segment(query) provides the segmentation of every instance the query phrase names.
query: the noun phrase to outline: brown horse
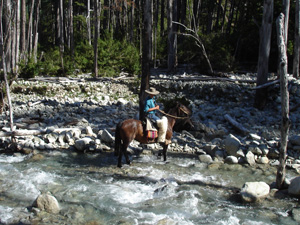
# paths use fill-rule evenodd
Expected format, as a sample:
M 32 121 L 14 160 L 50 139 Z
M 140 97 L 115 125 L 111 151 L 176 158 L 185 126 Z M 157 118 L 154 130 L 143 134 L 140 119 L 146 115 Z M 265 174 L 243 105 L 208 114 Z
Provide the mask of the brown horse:
M 127 148 L 132 141 L 135 140 L 139 141 L 141 143 L 145 144 L 149 143 L 147 137 L 147 135 L 144 129 L 142 122 L 139 120 L 131 119 L 127 119 L 117 124 L 115 134 L 115 155 L 118 156 L 118 167 L 122 167 L 122 155 L 124 154 L 127 164 L 131 164 L 127 152 Z M 166 140 L 164 143 L 160 143 L 163 147 L 163 153 L 164 161 L 166 161 L 166 154 L 168 146 L 171 142 L 171 140 L 173 133 L 173 128 L 177 119 L 185 119 L 186 123 L 190 123 L 192 125 L 190 118 L 192 112 L 189 108 L 178 102 L 175 107 L 170 109 L 166 115 L 168 119 L 168 128 L 166 134 Z M 150 143 L 155 143 L 154 141 Z

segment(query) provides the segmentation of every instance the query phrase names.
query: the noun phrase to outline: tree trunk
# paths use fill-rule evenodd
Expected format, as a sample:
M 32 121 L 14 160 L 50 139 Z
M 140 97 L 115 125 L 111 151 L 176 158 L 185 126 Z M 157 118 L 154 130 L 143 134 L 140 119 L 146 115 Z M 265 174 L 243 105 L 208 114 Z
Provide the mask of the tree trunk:
M 263 14 L 262 25 L 260 29 L 260 39 L 259 52 L 258 67 L 257 82 L 257 86 L 267 83 L 268 77 L 268 67 L 270 51 L 271 36 L 273 16 L 273 0 L 264 0 L 264 7 Z M 267 99 L 267 91 L 266 87 L 261 89 L 257 89 L 256 91 L 255 100 L 254 106 L 259 109 L 263 109 L 265 107 Z
M 33 44 L 33 55 L 35 63 L 37 62 L 37 56 L 38 40 L 38 30 L 39 20 L 40 4 L 41 0 L 37 0 L 35 11 L 35 15 L 33 34 L 34 39 Z
M 88 41 L 91 46 L 91 31 L 90 16 L 90 0 L 87 0 L 87 15 L 86 19 L 87 25 Z
M 300 77 L 299 76 L 299 50 L 300 38 L 300 11 L 299 6 L 300 0 L 296 0 L 295 13 L 295 32 L 294 49 L 293 66 L 293 76 L 296 78 Z
M 99 21 L 98 16 L 99 18 L 98 11 L 98 0 L 94 0 L 94 27 L 95 25 L 94 32 L 94 71 L 95 77 L 98 77 L 98 41 L 99 33 L 98 35 L 99 27 Z
M 32 32 L 33 16 L 35 0 L 32 0 L 31 3 L 31 8 L 28 22 L 27 37 L 27 45 L 26 49 L 27 53 L 29 56 L 30 57 L 31 57 L 32 51 Z M 28 58 L 27 56 L 27 60 L 28 62 Z
M 16 41 L 15 58 L 16 65 L 15 70 L 15 74 L 19 73 L 18 72 L 19 63 L 20 55 L 20 24 L 20 14 L 21 2 L 22 1 L 18 0 L 16 2 Z
M 280 164 L 277 171 L 276 184 L 278 189 L 281 189 L 283 186 L 286 172 L 285 170 L 286 166 L 287 150 L 288 135 L 290 123 L 289 116 L 289 94 L 288 90 L 287 69 L 287 57 L 286 53 L 285 34 L 286 29 L 284 27 L 285 24 L 284 19 L 284 15 L 282 12 L 277 19 L 277 34 L 279 58 L 280 85 L 281 97 L 281 112 L 282 116 L 281 121 L 281 137 L 280 156 L 279 158 Z
M 64 13 L 63 4 L 63 0 L 60 0 L 59 9 L 59 18 L 60 24 L 59 22 L 60 30 L 59 28 L 60 32 L 60 51 L 61 65 L 63 75 L 65 73 L 64 70 L 64 58 L 63 60 L 64 54 L 64 28 L 63 11 Z
M 152 17 L 151 10 L 152 0 L 145 0 L 144 4 L 143 13 L 143 23 L 144 23 L 142 35 L 142 75 L 140 93 L 139 99 L 140 115 L 140 119 L 143 120 L 144 116 L 144 102 L 146 97 L 145 92 L 145 90 L 149 89 L 150 72 L 150 68 L 151 52 L 150 44 L 152 40 Z
M 164 35 L 165 30 L 164 29 L 165 13 L 165 0 L 161 0 L 161 6 L 160 21 L 160 34 L 162 38 Z
M 21 50 L 20 55 L 21 60 L 23 60 L 25 59 L 26 51 L 26 0 L 22 0 L 21 7 L 21 33 L 20 52 Z
M 284 21 L 284 36 L 285 44 L 287 47 L 288 39 L 288 26 L 289 16 L 290 4 L 290 0 L 283 0 L 283 5 Z
M 0 49 L 2 50 L 1 55 L 2 59 L 2 63 L 3 69 L 6 93 L 5 93 L 7 97 L 9 108 L 10 126 L 11 131 L 14 131 L 13 118 L 13 111 L 10 94 L 10 89 L 7 77 L 6 63 L 5 48 L 4 50 L 3 36 L 2 17 L 3 4 L 3 0 L 1 0 L 0 17 Z M 12 134 L 12 141 L 14 141 L 14 138 Z
M 74 59 L 74 34 L 73 17 L 73 0 L 69 0 L 69 42 L 70 42 L 69 46 L 71 54 L 72 59 Z
M 174 1 L 168 1 L 168 71 L 170 72 L 175 70 L 176 64 L 177 39 L 176 30 L 177 24 L 175 28 L 175 26 L 172 21 L 176 21 L 176 13 L 173 13 L 177 11 L 177 0 Z

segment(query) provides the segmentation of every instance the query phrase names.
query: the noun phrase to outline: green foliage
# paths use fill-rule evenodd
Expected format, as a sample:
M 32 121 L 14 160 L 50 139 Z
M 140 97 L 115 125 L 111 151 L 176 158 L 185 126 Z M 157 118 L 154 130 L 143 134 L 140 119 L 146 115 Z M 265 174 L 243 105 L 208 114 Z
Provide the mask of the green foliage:
M 200 37 L 202 40 L 211 63 L 214 70 L 225 71 L 230 71 L 234 69 L 234 61 L 232 45 L 229 44 L 229 41 L 224 34 L 219 34 L 211 33 L 207 35 L 201 35 Z M 203 62 L 205 62 L 203 56 L 201 56 L 202 62 L 204 64 Z
M 117 75 L 122 71 L 126 72 L 130 74 L 135 74 L 139 73 L 141 68 L 140 63 L 138 50 L 132 45 L 123 41 L 119 41 L 111 39 L 113 38 L 109 38 L 104 40 L 99 38 L 98 43 L 98 57 L 99 73 L 105 76 L 113 76 Z
M 40 68 L 40 64 L 35 62 L 33 58 L 30 58 L 28 62 L 26 64 L 24 61 L 20 63 L 19 67 L 20 71 L 19 77 L 22 78 L 26 79 L 33 78 L 38 75 L 39 75 Z

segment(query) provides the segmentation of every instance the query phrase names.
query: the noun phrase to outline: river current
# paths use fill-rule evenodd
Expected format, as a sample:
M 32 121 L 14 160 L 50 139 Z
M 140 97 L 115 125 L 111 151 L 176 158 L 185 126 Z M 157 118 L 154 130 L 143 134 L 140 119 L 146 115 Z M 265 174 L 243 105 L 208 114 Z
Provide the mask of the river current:
M 42 154 L 44 156 L 37 159 L 22 155 L 0 155 L 0 224 L 13 224 L 18 220 L 29 221 L 33 224 L 178 224 L 229 224 L 233 225 L 238 224 L 256 225 L 265 224 L 297 224 L 289 212 L 295 207 L 299 206 L 298 200 L 291 198 L 268 198 L 262 202 L 253 204 L 241 203 L 238 192 L 246 181 L 263 181 L 269 184 L 276 180 L 276 171 L 274 167 L 261 166 L 254 168 L 238 165 L 215 164 L 210 166 L 202 163 L 194 156 L 170 154 L 166 163 L 154 155 L 142 155 L 132 157 L 133 163 L 130 167 L 126 165 L 121 169 L 116 167 L 117 160 L 112 153 L 86 154 L 79 154 L 68 151 L 54 151 Z M 59 214 L 53 215 L 43 212 L 33 213 L 31 209 L 32 204 L 41 192 L 50 192 L 58 200 L 61 210 Z M 288 171 L 287 177 L 290 178 L 296 175 Z

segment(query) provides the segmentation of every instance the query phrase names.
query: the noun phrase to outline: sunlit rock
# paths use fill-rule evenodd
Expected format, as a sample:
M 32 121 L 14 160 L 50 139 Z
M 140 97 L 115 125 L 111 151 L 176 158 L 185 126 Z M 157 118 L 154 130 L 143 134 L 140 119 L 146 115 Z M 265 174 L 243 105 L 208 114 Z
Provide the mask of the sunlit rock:
M 264 182 L 246 182 L 243 186 L 240 193 L 241 193 L 242 200 L 245 202 L 256 202 L 261 200 L 268 196 L 270 192 L 270 186 Z

